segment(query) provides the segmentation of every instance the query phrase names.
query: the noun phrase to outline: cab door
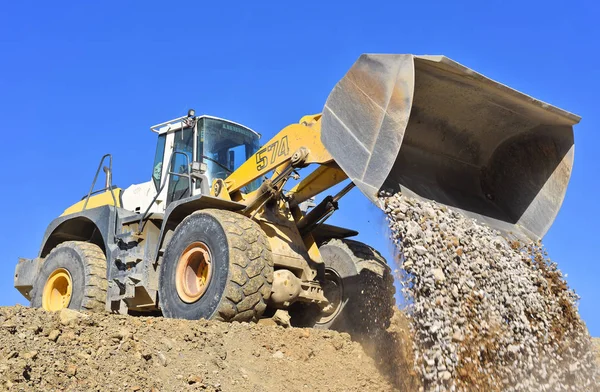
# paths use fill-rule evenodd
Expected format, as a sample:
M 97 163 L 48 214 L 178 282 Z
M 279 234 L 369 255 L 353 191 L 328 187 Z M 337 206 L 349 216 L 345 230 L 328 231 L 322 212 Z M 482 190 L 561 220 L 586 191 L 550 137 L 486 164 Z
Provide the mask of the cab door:
M 189 175 L 190 169 L 190 165 L 194 159 L 194 146 L 195 140 L 194 133 L 195 127 L 181 129 L 173 133 L 172 148 L 172 155 L 169 160 L 170 164 L 168 175 L 167 194 L 167 205 L 172 202 L 177 201 L 192 196 L 191 189 L 192 191 L 191 180 Z

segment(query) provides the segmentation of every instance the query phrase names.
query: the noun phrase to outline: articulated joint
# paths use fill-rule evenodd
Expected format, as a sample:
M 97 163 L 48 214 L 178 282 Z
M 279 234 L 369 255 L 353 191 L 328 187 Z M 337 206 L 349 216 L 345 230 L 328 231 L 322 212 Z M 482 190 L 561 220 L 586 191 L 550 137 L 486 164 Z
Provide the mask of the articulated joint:
M 291 166 L 295 168 L 304 166 L 307 158 L 310 152 L 310 150 L 305 147 L 300 147 L 299 149 L 295 151 L 291 158 Z
M 286 308 L 296 301 L 308 303 L 315 303 L 323 308 L 328 302 L 324 295 L 323 290 L 318 282 L 310 281 L 303 281 L 294 275 L 290 270 L 285 269 L 275 270 L 271 294 L 269 301 L 272 306 L 278 308 Z

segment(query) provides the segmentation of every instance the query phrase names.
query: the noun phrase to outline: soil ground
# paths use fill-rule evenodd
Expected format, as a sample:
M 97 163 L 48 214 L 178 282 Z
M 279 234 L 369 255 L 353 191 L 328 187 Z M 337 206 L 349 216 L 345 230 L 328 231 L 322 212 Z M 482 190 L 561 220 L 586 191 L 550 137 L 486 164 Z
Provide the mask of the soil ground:
M 180 391 L 184 390 L 231 391 L 388 391 L 397 390 L 410 392 L 419 390 L 420 384 L 413 368 L 412 348 L 408 321 L 399 310 L 394 315 L 391 327 L 384 333 L 356 342 L 347 334 L 337 332 L 256 324 L 177 320 L 160 318 L 122 316 L 103 314 L 84 314 L 68 310 L 57 313 L 17 306 L 0 308 L 0 390 L 21 391 L 37 390 L 52 391 Z M 595 338 L 594 343 L 600 365 L 600 339 Z
M 180 320 L 98 314 L 89 315 L 67 310 L 55 314 L 19 306 L 0 308 L 0 390 L 64 390 L 175 391 L 190 390 L 229 391 L 364 391 L 412 390 L 416 385 L 411 378 L 411 343 L 402 341 L 408 335 L 406 319 L 398 311 L 390 331 L 363 345 L 352 341 L 349 335 L 338 332 L 255 324 Z

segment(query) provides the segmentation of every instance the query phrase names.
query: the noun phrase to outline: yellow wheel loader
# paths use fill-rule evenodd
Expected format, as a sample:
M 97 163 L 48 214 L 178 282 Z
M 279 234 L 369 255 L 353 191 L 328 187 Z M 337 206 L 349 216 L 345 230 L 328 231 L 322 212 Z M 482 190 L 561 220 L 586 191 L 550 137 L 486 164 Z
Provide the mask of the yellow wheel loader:
M 172 318 L 253 321 L 272 316 L 277 310 L 288 311 L 293 325 L 363 331 L 388 326 L 393 300 L 393 278 L 383 257 L 370 246 L 348 239 L 358 232 L 325 224 L 343 196 L 354 186 L 380 207 L 379 191 L 399 192 L 447 205 L 514 237 L 538 240 L 548 231 L 562 203 L 571 173 L 574 150 L 573 126 L 580 118 L 491 80 L 443 56 L 391 55 L 363 54 L 331 91 L 321 114 L 306 116 L 283 129 L 262 146 L 257 132 L 232 121 L 194 113 L 151 127 L 158 139 L 151 181 L 122 189 L 112 186 L 112 156 L 103 156 L 88 194 L 48 226 L 37 258 L 19 260 L 14 277 L 15 287 L 36 307 L 52 310 L 66 308 L 136 314 L 160 314 Z M 309 208 L 306 202 L 343 182 L 341 190 Z M 96 180 L 103 166 L 106 174 L 105 188 L 94 192 Z

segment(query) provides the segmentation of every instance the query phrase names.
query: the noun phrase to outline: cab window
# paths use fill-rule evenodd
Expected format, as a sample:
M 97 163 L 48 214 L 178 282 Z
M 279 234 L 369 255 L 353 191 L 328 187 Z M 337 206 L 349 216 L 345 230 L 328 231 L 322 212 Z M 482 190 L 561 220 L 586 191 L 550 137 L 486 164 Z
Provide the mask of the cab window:
M 189 179 L 187 176 L 189 164 L 193 161 L 193 143 L 194 132 L 193 128 L 187 128 L 182 130 L 175 132 L 174 137 L 173 156 L 170 170 L 171 172 L 169 180 L 167 199 L 167 203 L 179 200 L 184 198 L 190 196 Z
M 161 134 L 158 138 L 157 146 L 155 156 L 153 167 L 153 171 L 152 178 L 154 184 L 157 191 L 158 192 L 161 184 L 162 170 L 166 139 L 166 134 Z

